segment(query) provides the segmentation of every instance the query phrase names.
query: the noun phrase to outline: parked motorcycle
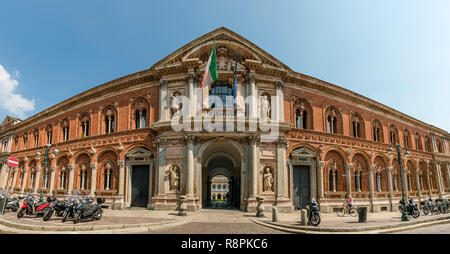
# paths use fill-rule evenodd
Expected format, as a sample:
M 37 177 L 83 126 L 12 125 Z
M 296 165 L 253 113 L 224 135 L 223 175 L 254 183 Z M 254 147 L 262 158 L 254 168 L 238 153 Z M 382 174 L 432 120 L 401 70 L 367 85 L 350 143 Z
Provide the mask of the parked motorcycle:
M 61 217 L 63 217 L 64 213 L 64 212 L 66 209 L 66 201 L 64 200 L 54 200 L 50 206 L 46 208 L 44 208 L 45 210 L 43 217 L 43 220 L 46 221 L 50 220 L 53 214 L 56 212 L 56 216 Z
M 6 198 L 6 202 L 5 211 L 8 210 L 12 211 L 13 212 L 17 212 L 17 211 L 19 208 L 19 200 L 23 199 L 25 197 L 21 196 L 20 196 L 16 198 L 10 198 L 10 194 L 9 192 L 5 192 L 1 191 L 0 194 L 1 195 L 5 198 Z
M 319 209 L 318 205 L 315 199 L 314 198 L 309 202 L 308 217 L 308 223 L 314 226 L 318 226 L 319 225 L 321 221 Z
M 410 215 L 414 218 L 418 218 L 420 215 L 420 213 L 416 205 L 415 205 L 412 197 L 409 198 L 409 203 L 407 207 L 407 211 L 408 215 Z
M 97 197 L 97 204 L 91 204 L 93 203 L 88 201 L 86 202 L 82 202 L 76 207 L 75 211 L 74 224 L 78 223 L 80 220 L 87 219 L 91 219 L 100 220 L 103 212 L 101 208 L 101 204 L 105 202 L 103 197 L 99 197 L 98 199 Z
M 68 218 L 74 218 L 75 214 L 75 210 L 77 206 L 78 207 L 80 201 L 79 197 L 67 197 L 66 199 L 65 206 L 65 210 L 62 217 L 63 217 L 62 220 L 63 223 L 67 221 Z
M 432 212 L 432 204 L 431 199 L 429 200 L 422 200 L 421 203 L 421 210 L 424 215 L 427 215 Z
M 54 197 L 51 196 L 47 197 L 47 200 L 43 202 L 39 202 L 35 203 L 35 199 L 33 195 L 28 194 L 25 201 L 24 201 L 22 206 L 19 210 L 17 214 L 17 218 L 22 218 L 24 214 L 30 215 L 34 215 L 37 217 L 43 216 L 46 211 L 48 211 L 48 209 L 44 209 L 48 207 L 49 207 L 54 200 Z

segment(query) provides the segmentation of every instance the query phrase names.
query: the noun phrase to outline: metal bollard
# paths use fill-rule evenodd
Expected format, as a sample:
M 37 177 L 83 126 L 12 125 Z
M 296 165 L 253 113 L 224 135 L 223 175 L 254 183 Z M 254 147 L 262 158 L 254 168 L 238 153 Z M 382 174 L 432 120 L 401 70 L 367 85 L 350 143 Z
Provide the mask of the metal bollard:
M 277 207 L 273 207 L 272 210 L 272 221 L 274 222 L 278 222 L 278 211 Z
M 303 226 L 306 226 L 307 224 L 307 210 L 305 209 L 301 209 L 301 220 L 300 224 Z

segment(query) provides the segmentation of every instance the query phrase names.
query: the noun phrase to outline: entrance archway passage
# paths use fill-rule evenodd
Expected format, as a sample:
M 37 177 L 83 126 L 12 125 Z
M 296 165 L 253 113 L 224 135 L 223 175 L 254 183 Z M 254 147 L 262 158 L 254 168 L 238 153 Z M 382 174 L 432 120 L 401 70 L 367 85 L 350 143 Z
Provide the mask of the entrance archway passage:
M 202 208 L 235 209 L 239 209 L 240 207 L 242 197 L 241 194 L 241 157 L 239 151 L 233 145 L 226 143 L 213 143 L 208 146 L 202 157 Z M 222 179 L 220 183 L 215 181 L 216 177 Z M 217 200 L 219 198 L 224 201 L 219 205 Z M 213 183 L 215 187 L 213 192 Z

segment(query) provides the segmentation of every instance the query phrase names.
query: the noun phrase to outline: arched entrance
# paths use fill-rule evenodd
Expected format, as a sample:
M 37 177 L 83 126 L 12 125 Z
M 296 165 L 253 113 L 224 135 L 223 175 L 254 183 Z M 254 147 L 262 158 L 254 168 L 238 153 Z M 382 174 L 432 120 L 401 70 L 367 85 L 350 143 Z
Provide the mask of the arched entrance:
M 149 208 L 152 206 L 151 199 L 154 193 L 154 179 L 155 179 L 153 167 L 153 153 L 144 147 L 137 147 L 127 153 L 125 162 L 127 169 L 125 203 L 126 207 L 145 207 Z
M 214 140 L 205 143 L 199 150 L 198 157 L 199 161 L 202 166 L 202 208 L 214 207 L 213 206 L 212 198 L 213 194 L 211 191 L 212 185 L 212 179 L 217 176 L 223 176 L 228 179 L 228 188 L 226 192 L 221 192 L 221 199 L 224 199 L 223 194 L 228 202 L 228 206 L 221 206 L 224 208 L 237 208 L 239 209 L 242 202 L 243 185 L 241 183 L 243 178 L 242 173 L 242 169 L 245 165 L 243 155 L 245 154 L 239 143 L 229 140 L 218 142 Z M 219 196 L 218 193 L 214 193 L 216 198 Z M 226 196 L 228 193 L 228 199 Z

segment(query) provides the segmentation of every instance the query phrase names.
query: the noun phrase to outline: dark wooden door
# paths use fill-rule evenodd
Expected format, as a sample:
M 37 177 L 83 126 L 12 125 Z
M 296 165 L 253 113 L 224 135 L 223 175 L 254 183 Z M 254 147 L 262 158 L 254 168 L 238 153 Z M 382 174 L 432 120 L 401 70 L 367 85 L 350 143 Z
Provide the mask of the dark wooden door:
M 133 166 L 132 171 L 132 176 L 131 181 L 132 179 L 131 188 L 132 188 L 131 195 L 131 207 L 146 207 L 148 202 L 149 196 L 149 165 L 139 165 L 137 166 Z
M 293 186 L 294 198 L 293 202 L 296 209 L 302 209 L 307 207 L 308 202 L 310 199 L 310 167 L 308 166 L 294 166 L 293 171 Z

